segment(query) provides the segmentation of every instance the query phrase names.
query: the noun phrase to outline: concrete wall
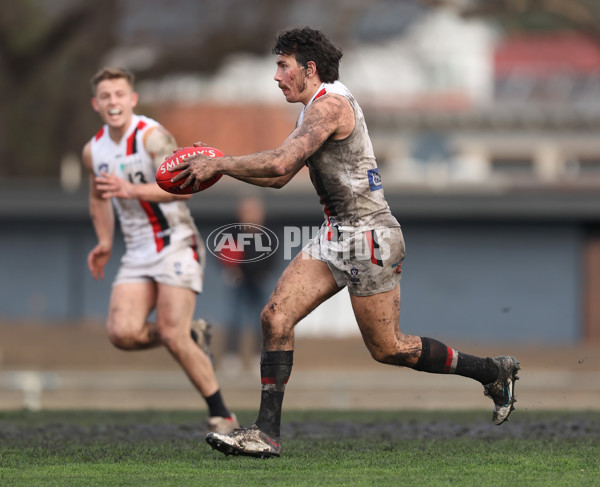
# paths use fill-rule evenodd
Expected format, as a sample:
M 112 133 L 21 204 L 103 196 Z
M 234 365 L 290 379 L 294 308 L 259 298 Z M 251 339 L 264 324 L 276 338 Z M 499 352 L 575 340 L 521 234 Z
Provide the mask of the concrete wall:
M 407 243 L 407 257 L 403 267 L 401 327 L 405 332 L 444 339 L 546 343 L 574 343 L 582 337 L 582 291 L 581 258 L 584 242 L 584 233 L 579 223 L 501 221 L 485 223 L 474 221 L 438 221 L 400 218 Z M 106 314 L 111 285 L 123 248 L 120 235 L 104 281 L 94 282 L 85 263 L 87 253 L 96 242 L 92 227 L 88 220 L 57 218 L 52 219 L 3 222 L 0 229 L 0 320 L 44 320 L 50 324 L 55 321 L 89 319 L 103 319 Z M 299 325 L 298 334 L 344 335 L 358 333 L 346 298 L 342 295 L 317 310 Z M 208 254 L 204 294 L 198 298 L 197 314 L 219 322 L 226 320 L 232 303 L 221 274 L 221 267 L 216 258 Z M 315 225 L 319 222 L 317 218 L 296 218 L 272 221 L 270 225 L 281 236 L 284 224 Z M 205 237 L 224 220 L 198 219 L 202 233 Z M 274 273 L 279 274 L 286 264 L 279 250 L 273 258 L 278 260 Z

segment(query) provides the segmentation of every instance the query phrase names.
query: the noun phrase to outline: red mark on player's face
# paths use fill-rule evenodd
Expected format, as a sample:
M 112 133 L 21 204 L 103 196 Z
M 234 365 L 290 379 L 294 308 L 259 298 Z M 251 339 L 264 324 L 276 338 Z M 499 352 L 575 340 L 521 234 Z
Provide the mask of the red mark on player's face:
M 293 55 L 282 55 L 278 56 L 276 62 L 277 66 L 277 70 L 274 78 L 289 103 L 293 103 L 298 102 L 307 103 L 307 86 L 305 73 L 302 66 L 300 66 Z

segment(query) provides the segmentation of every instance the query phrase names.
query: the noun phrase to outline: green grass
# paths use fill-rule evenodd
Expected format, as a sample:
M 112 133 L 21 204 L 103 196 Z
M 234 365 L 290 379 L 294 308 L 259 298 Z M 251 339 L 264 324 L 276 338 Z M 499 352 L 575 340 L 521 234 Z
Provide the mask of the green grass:
M 198 413 L 188 412 L 123 412 L 46 411 L 38 413 L 18 412 L 0 412 L 0 485 L 7 486 L 192 486 L 196 485 L 227 486 L 319 486 L 328 485 L 485 486 L 524 485 L 549 486 L 591 486 L 600 484 L 600 413 L 519 412 L 506 426 L 489 428 L 489 412 L 341 412 L 285 411 L 284 416 L 283 456 L 278 459 L 263 460 L 240 457 L 227 457 L 210 449 L 196 427 L 199 423 Z M 242 412 L 239 416 L 243 424 L 251 423 L 255 413 Z

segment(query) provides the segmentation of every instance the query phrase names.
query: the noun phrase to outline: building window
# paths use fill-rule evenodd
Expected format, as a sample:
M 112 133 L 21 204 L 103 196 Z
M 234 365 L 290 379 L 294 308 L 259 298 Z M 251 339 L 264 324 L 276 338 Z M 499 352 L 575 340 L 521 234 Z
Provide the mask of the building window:
M 511 176 L 517 177 L 522 176 L 532 176 L 534 172 L 533 165 L 533 160 L 529 157 L 493 157 L 491 160 L 491 166 L 492 174 Z
M 600 176 L 600 156 L 598 157 L 581 157 L 577 158 L 579 173 L 580 176 Z

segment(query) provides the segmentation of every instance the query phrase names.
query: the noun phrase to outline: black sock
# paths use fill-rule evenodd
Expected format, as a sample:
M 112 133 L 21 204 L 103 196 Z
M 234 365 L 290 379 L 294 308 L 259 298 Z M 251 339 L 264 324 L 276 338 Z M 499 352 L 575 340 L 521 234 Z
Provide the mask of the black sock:
M 466 354 L 460 353 L 440 342 L 434 339 L 421 337 L 422 345 L 421 355 L 414 369 L 431 373 L 446 374 L 455 374 L 471 378 L 480 382 L 485 385 L 496 380 L 498 374 L 498 370 L 491 358 L 482 358 Z
M 226 407 L 224 403 L 219 389 L 214 394 L 210 396 L 205 398 L 209 411 L 209 416 L 217 416 L 221 417 L 230 418 L 231 416 L 230 412 Z
M 474 379 L 485 385 L 495 381 L 498 377 L 499 371 L 491 358 L 482 358 L 460 353 L 458 359 L 456 369 L 456 374 Z
M 455 351 L 437 340 L 424 337 L 421 337 L 422 346 L 421 349 L 421 354 L 414 368 L 417 370 L 431 373 L 446 374 L 453 373 L 456 366 L 455 359 Z
M 259 412 L 256 424 L 266 434 L 275 438 L 280 438 L 280 433 L 281 413 L 285 387 L 288 381 L 291 372 L 293 361 L 293 351 L 263 351 L 261 358 L 261 400 Z

